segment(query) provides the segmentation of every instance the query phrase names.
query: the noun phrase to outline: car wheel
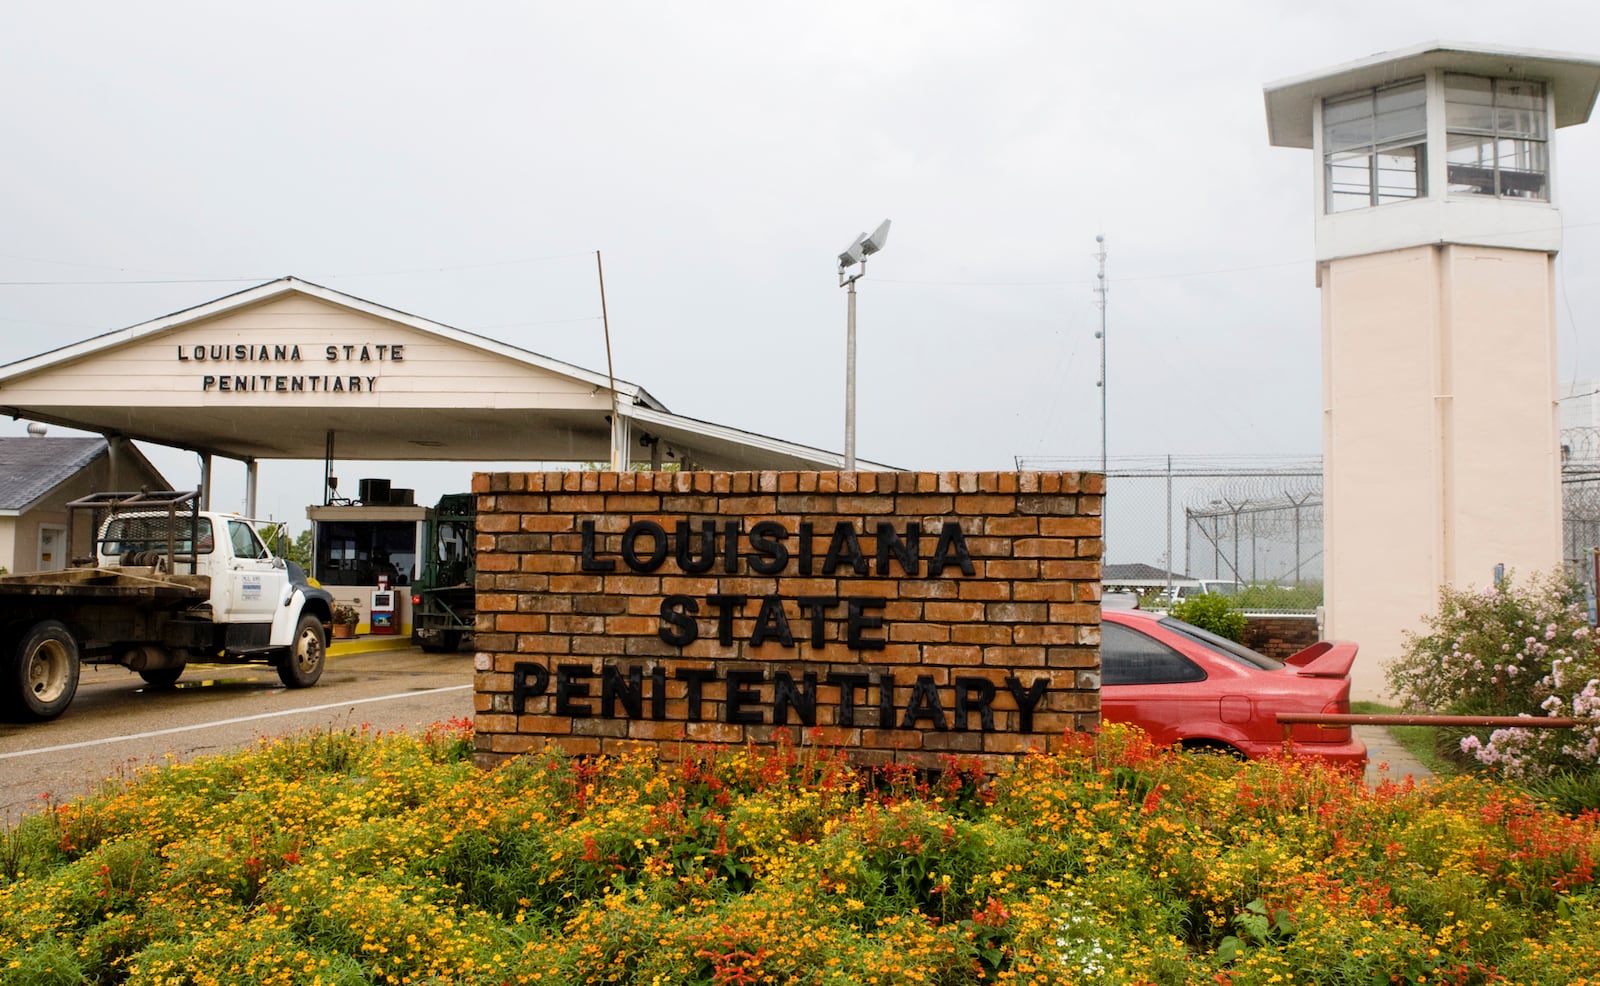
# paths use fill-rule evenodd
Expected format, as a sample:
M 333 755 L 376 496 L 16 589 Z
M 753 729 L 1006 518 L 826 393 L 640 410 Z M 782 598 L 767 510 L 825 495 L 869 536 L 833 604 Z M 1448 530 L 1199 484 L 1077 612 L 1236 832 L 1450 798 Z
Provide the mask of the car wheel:
M 326 648 L 326 639 L 321 621 L 314 614 L 304 614 L 300 619 L 288 652 L 277 667 L 280 678 L 287 687 L 294 688 L 310 687 L 319 680 L 325 664 Z

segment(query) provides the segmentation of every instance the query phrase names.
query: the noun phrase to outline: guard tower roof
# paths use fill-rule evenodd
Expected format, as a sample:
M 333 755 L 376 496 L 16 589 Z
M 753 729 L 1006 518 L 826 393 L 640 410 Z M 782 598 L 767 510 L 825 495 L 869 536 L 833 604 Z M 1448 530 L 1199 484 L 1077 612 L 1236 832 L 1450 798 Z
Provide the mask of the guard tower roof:
M 1380 53 L 1330 69 L 1269 83 L 1264 90 L 1270 143 L 1275 146 L 1312 148 L 1313 106 L 1318 99 L 1410 79 L 1436 68 L 1488 77 L 1539 80 L 1550 85 L 1558 128 L 1587 122 L 1600 91 L 1600 59 L 1541 50 L 1487 46 L 1467 43 L 1433 41 L 1409 48 Z

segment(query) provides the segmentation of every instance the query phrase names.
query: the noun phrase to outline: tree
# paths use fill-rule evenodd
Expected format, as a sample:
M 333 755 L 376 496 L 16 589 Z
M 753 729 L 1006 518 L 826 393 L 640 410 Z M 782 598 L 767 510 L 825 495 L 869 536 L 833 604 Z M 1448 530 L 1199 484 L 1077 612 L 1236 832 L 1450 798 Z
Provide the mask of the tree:
M 263 524 L 259 531 L 275 554 L 289 561 L 294 561 L 309 572 L 312 560 L 312 533 L 309 528 L 301 532 L 291 542 L 288 536 L 287 525 L 283 523 Z

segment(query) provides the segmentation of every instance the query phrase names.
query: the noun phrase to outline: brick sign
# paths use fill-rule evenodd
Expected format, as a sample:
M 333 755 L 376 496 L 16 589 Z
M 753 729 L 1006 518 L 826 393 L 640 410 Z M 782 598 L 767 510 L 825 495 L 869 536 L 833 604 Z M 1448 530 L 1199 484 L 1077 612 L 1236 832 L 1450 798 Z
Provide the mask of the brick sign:
M 934 766 L 944 753 L 995 757 L 1054 747 L 1064 733 L 1097 723 L 1102 477 L 1076 473 L 601 473 L 478 474 L 476 740 L 479 763 L 488 765 L 552 742 L 573 753 L 602 753 L 645 742 L 672 758 L 685 744 L 767 742 L 781 729 L 795 741 L 842 745 L 860 762 Z

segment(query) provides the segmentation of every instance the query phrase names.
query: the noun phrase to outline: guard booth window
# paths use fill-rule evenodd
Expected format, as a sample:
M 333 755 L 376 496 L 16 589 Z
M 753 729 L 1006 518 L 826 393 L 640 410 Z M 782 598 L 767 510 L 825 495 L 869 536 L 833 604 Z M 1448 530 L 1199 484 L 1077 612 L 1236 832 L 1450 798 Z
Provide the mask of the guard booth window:
M 315 577 L 325 585 L 344 586 L 376 586 L 380 575 L 388 577 L 390 586 L 410 585 L 416 561 L 416 524 L 412 522 L 318 522 L 316 537 Z

